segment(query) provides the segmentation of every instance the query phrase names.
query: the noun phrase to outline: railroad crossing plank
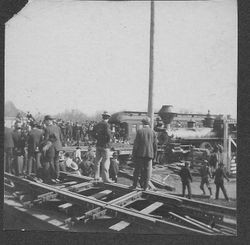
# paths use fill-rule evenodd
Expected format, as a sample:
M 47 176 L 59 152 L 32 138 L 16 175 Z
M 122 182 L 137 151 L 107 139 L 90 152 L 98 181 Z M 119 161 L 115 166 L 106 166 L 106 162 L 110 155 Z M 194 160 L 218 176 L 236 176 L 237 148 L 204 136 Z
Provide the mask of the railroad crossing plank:
M 160 207 L 164 205 L 164 203 L 160 202 L 155 202 L 153 203 L 142 210 L 140 212 L 144 214 L 149 214 L 151 213 Z
M 133 191 L 129 193 L 112 200 L 109 202 L 107 203 L 109 204 L 113 204 L 121 206 L 127 205 L 127 203 L 131 201 L 132 199 L 132 201 L 136 201 L 136 199 L 139 199 L 141 197 L 142 193 L 142 192 L 137 191 Z
M 72 174 L 67 172 L 60 171 L 60 176 L 70 178 L 70 179 L 78 181 L 79 180 L 85 181 L 89 181 L 94 180 L 94 178 L 86 176 L 80 175 L 82 176 Z
M 71 203 L 65 203 L 58 206 L 59 209 L 63 209 L 64 210 L 69 208 L 73 206 L 73 204 Z
M 88 188 L 93 186 L 93 183 L 87 182 L 82 182 L 84 183 L 75 184 L 77 185 L 72 185 L 68 187 L 64 188 L 66 189 L 70 190 L 68 191 L 80 192 L 83 190 L 88 189 Z
M 112 190 L 104 190 L 102 191 L 90 196 L 90 198 L 100 199 L 112 193 Z
M 67 186 L 72 185 L 74 185 L 78 183 L 77 181 L 71 181 L 67 182 L 62 183 Z
M 130 225 L 130 223 L 125 221 L 121 221 L 119 222 L 114 225 L 110 227 L 109 228 L 109 229 L 117 231 L 120 231 Z

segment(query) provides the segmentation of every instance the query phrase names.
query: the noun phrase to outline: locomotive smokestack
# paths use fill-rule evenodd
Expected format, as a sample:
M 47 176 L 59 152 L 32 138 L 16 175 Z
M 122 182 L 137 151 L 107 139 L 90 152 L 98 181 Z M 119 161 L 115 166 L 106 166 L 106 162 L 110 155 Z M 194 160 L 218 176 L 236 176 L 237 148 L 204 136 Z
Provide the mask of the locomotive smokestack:
M 171 105 L 163 105 L 159 112 L 158 113 L 164 123 L 165 128 L 169 128 L 170 127 L 170 123 L 174 120 L 173 119 L 176 115 L 176 113 L 173 113 L 173 106 Z

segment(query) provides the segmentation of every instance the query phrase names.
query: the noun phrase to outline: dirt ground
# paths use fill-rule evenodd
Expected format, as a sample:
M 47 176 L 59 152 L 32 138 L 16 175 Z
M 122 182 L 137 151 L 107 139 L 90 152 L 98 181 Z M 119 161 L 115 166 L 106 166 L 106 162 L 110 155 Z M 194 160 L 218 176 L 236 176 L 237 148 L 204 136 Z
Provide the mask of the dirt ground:
M 200 176 L 193 176 L 193 182 L 191 183 L 192 195 L 193 193 L 192 199 L 201 201 L 215 204 L 230 207 L 236 207 L 236 179 L 231 177 L 230 182 L 225 181 L 225 187 L 227 191 L 229 198 L 229 202 L 226 201 L 222 192 L 220 191 L 218 200 L 215 200 L 215 191 L 216 189 L 213 178 L 210 182 L 212 189 L 213 196 L 209 199 L 209 192 L 205 185 L 206 196 L 202 196 L 202 192 L 200 189 Z M 154 165 L 153 168 L 153 172 L 152 174 L 154 178 L 158 180 L 174 187 L 175 191 L 170 192 L 163 189 L 156 189 L 165 192 L 175 194 L 182 194 L 182 184 L 179 176 L 172 171 L 168 169 L 167 165 Z M 128 185 L 132 185 L 132 181 L 123 177 L 118 177 L 118 183 Z M 133 168 L 126 166 L 121 167 L 128 172 L 133 173 Z

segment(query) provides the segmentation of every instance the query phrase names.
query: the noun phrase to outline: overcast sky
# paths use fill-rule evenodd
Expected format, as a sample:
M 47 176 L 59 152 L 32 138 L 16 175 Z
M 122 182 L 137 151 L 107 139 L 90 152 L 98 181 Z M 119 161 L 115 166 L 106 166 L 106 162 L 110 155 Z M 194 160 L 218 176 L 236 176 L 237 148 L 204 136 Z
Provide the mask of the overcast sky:
M 44 113 L 55 114 L 68 109 L 78 109 L 91 116 L 97 111 L 107 110 L 113 112 L 124 110 L 147 110 L 148 94 L 150 1 L 109 2 L 103 1 L 43 0 L 33 0 L 19 13 L 6 23 L 5 64 L 5 100 L 11 100 L 18 108 L 35 114 L 39 112 Z M 237 0 L 215 0 L 186 2 L 163 1 L 155 2 L 155 30 L 154 105 L 155 111 L 159 110 L 163 104 L 172 104 L 176 111 L 185 108 L 190 111 L 207 113 L 208 108 L 213 113 L 230 114 L 236 117 L 237 93 Z

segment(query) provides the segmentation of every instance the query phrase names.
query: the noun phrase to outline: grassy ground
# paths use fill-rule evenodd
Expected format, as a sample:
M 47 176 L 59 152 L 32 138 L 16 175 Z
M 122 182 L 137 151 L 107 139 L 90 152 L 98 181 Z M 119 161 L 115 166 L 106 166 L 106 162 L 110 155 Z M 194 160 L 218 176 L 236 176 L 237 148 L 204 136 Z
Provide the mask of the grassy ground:
M 236 179 L 230 179 L 230 183 L 225 180 L 225 187 L 227 191 L 229 198 L 229 202 L 226 201 L 222 192 L 220 191 L 218 200 L 214 200 L 216 187 L 212 179 L 210 182 L 213 194 L 212 198 L 208 198 L 209 190 L 205 188 L 207 196 L 203 196 L 200 187 L 200 176 L 193 176 L 193 181 L 191 184 L 192 192 L 193 196 L 192 199 L 219 205 L 230 207 L 236 207 Z M 165 192 L 176 194 L 182 194 L 182 184 L 179 176 L 174 173 L 165 166 L 161 165 L 155 165 L 153 168 L 153 177 L 171 186 L 175 187 L 175 191 L 171 192 L 164 190 L 160 191 Z M 128 185 L 132 185 L 132 181 L 122 177 L 118 177 L 118 183 Z M 123 169 L 133 174 L 133 169 L 128 166 L 123 166 Z

